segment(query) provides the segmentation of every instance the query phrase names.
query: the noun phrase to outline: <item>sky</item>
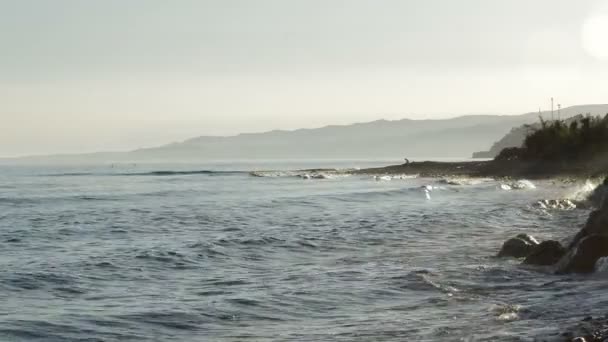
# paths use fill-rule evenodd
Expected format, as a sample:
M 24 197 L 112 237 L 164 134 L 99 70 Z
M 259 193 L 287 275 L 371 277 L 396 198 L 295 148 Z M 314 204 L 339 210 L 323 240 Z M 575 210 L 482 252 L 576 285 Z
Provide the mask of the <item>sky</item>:
M 0 0 L 0 157 L 38 154 L 125 150 L 160 145 L 202 135 L 231 135 L 245 132 L 305 128 L 387 119 L 445 118 L 465 114 L 520 114 L 549 108 L 551 96 L 564 106 L 608 102 L 608 0 L 338 0 L 103 0 Z

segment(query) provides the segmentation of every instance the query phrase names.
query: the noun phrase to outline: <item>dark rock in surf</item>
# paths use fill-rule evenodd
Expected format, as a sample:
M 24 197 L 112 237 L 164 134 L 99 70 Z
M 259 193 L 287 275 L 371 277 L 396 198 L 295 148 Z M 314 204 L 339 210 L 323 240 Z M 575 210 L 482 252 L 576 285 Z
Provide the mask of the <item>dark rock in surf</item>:
M 560 273 L 590 273 L 594 271 L 595 265 L 599 258 L 608 256 L 608 235 L 589 235 L 579 240 L 581 241 L 575 245 L 560 263 L 557 272 Z
M 602 207 L 604 200 L 605 202 L 606 194 L 608 194 L 608 176 L 603 182 L 602 184 L 597 187 L 596 188 L 588 197 L 587 199 L 593 207 L 599 208 Z
M 584 226 L 576 235 L 568 247 L 568 252 L 559 262 L 557 269 L 557 273 L 588 273 L 593 272 L 598 259 L 608 256 L 608 200 L 606 200 L 606 196 L 608 188 L 608 177 L 594 192 L 589 199 L 593 204 L 599 208 L 591 213 Z
M 608 340 L 608 317 L 601 317 L 595 318 L 588 316 L 575 325 L 570 327 L 568 331 L 561 334 L 563 341 L 592 342 L 603 342 Z
M 538 241 L 530 235 L 526 234 L 520 234 L 513 238 L 507 240 L 503 245 L 497 256 L 500 257 L 509 257 L 522 258 L 527 256 L 533 251 L 535 247 L 539 245 Z
M 586 222 L 584 227 L 577 234 L 569 246 L 570 249 L 574 248 L 582 239 L 588 236 L 593 235 L 597 235 L 608 236 L 608 201 L 604 201 L 601 208 L 592 212 Z
M 525 264 L 534 265 L 547 266 L 556 264 L 567 252 L 567 249 L 561 245 L 558 241 L 548 240 L 549 241 L 544 241 L 535 247 L 532 251 L 526 258 L 523 263 Z

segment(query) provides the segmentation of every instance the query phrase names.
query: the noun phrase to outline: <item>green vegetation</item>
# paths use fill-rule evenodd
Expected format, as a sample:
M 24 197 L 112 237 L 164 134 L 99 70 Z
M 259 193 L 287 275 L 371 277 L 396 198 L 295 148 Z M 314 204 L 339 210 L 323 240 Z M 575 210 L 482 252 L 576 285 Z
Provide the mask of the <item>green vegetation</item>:
M 593 116 L 580 116 L 567 120 L 544 121 L 541 117 L 541 127 L 531 131 L 526 137 L 522 148 L 508 148 L 503 150 L 495 159 L 500 160 L 522 159 L 531 160 L 562 161 L 573 161 L 592 158 L 608 152 L 608 113 L 604 118 Z

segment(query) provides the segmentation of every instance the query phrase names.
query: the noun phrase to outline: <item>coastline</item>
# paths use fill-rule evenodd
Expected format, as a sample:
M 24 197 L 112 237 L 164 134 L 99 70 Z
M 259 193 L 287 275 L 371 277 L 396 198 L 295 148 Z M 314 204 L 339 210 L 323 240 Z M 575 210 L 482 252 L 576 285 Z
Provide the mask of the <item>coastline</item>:
M 608 169 L 608 160 L 597 159 L 593 161 L 573 163 L 558 161 L 554 162 L 538 161 L 504 160 L 495 160 L 452 162 L 424 161 L 374 168 L 368 168 L 355 171 L 354 174 L 384 175 L 395 175 L 410 174 L 425 177 L 470 177 L 501 178 L 519 178 L 540 179 L 563 178 L 596 178 L 605 176 Z

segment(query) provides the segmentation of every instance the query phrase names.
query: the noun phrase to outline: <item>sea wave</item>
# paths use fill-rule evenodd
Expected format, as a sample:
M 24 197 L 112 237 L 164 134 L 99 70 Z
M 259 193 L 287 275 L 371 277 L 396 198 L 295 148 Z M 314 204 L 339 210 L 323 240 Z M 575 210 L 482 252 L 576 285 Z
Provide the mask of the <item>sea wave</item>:
M 497 191 L 500 180 L 479 184 L 450 179 L 449 185 L 435 178 L 406 178 L 402 181 L 374 182 L 369 175 L 357 174 L 338 180 L 302 180 L 296 175 L 329 174 L 341 177 L 345 173 L 328 169 L 276 171 L 277 175 L 294 176 L 286 179 L 258 179 L 240 171 L 186 170 L 175 165 L 130 168 L 64 169 L 64 179 L 35 176 L 59 172 L 57 168 L 28 170 L 26 175 L 8 177 L 3 181 L 19 188 L 0 193 L 0 239 L 4 260 L 0 280 L 4 315 L 0 321 L 0 340 L 46 341 L 201 340 L 342 340 L 485 340 L 500 341 L 527 340 L 586 316 L 604 314 L 603 285 L 607 261 L 598 264 L 598 278 L 555 275 L 544 270 L 520 266 L 518 261 L 493 258 L 506 238 L 526 231 L 544 240 L 568 238 L 589 214 L 584 210 L 556 210 L 541 216 L 532 204 L 541 199 L 565 199 L 572 185 L 539 180 L 537 191 Z M 225 166 L 229 170 L 246 169 L 240 165 Z M 429 191 L 432 201 L 424 200 Z
M 156 177 L 165 176 L 174 176 L 197 175 L 207 175 L 212 176 L 231 175 L 246 174 L 249 172 L 243 171 L 235 171 L 213 170 L 188 170 L 184 171 L 180 170 L 153 170 L 155 171 L 135 172 L 122 172 L 118 173 L 112 172 L 100 172 L 96 173 L 92 172 L 74 172 L 62 173 L 46 174 L 41 176 L 48 177 L 66 177 L 99 176 L 158 176 Z
M 121 173 L 115 175 L 126 176 L 170 176 L 193 175 L 208 175 L 212 176 L 217 175 L 215 176 L 224 175 L 232 175 L 245 174 L 248 172 L 242 171 L 222 171 L 206 170 L 184 171 L 158 170 L 160 171 L 154 171 L 138 173 Z

